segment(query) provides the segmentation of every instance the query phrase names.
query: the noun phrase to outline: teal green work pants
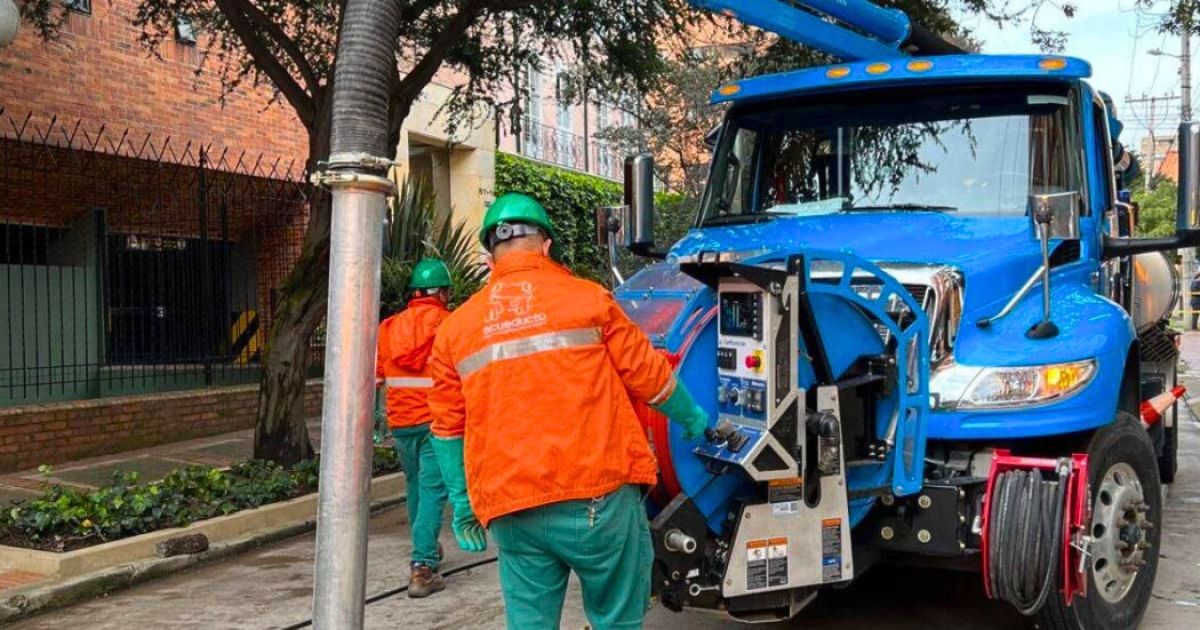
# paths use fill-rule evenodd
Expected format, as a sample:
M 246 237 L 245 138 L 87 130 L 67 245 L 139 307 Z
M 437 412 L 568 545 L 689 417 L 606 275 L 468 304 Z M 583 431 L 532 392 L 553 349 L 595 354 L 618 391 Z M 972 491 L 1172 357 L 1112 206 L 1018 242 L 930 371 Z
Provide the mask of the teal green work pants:
M 447 491 L 433 451 L 430 429 L 428 424 L 418 426 L 393 429 L 394 447 L 400 459 L 407 483 L 407 494 L 406 501 L 413 543 L 411 562 L 425 565 L 436 570 L 441 559 L 438 552 L 438 540 L 443 521 L 443 512 L 447 499 Z
M 653 552 L 647 519 L 639 487 L 628 485 L 608 495 L 596 499 L 555 503 L 496 518 L 488 528 L 499 549 L 499 573 L 506 610 L 507 627 L 511 630 L 541 630 L 558 628 L 570 571 L 574 571 L 580 580 L 585 613 L 594 630 L 641 628 L 650 599 Z

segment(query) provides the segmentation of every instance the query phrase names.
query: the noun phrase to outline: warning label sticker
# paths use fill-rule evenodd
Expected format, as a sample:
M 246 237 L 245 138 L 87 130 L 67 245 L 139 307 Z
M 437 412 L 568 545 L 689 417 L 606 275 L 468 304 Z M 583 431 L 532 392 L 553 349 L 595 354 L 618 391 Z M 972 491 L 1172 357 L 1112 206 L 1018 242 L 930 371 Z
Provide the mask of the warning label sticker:
M 788 582 L 788 539 L 784 537 L 768 539 L 768 586 L 785 586 Z
M 841 580 L 842 576 L 842 557 L 841 518 L 822 520 L 821 535 L 822 563 L 822 578 L 825 582 Z
M 773 517 L 781 517 L 799 514 L 800 510 L 800 501 L 790 501 L 786 502 L 776 503 L 771 504 Z
M 768 502 L 773 504 L 778 503 L 790 503 L 797 502 L 803 498 L 803 480 L 797 476 L 792 478 L 778 479 L 769 481 L 768 490 Z
M 752 590 L 766 588 L 768 584 L 768 540 L 751 540 L 746 543 L 746 562 L 747 590 Z

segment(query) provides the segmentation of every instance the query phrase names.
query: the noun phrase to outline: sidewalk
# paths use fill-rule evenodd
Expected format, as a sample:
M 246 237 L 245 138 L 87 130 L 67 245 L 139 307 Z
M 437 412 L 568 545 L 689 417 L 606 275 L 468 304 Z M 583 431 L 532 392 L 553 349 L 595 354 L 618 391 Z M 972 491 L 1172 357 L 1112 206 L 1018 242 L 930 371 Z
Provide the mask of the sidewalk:
M 189 440 L 60 464 L 53 467 L 49 475 L 44 475 L 36 469 L 0 474 L 0 509 L 7 509 L 12 501 L 33 499 L 41 495 L 41 488 L 51 485 L 73 486 L 84 489 L 92 489 L 110 482 L 114 473 L 138 472 L 142 481 L 155 481 L 175 470 L 190 465 L 226 467 L 251 458 L 253 447 L 253 428 L 209 437 Z M 0 566 L 0 596 L 7 590 L 42 581 L 46 576 L 28 572 L 8 571 Z M 319 447 L 320 429 L 320 417 L 307 419 L 309 433 L 315 448 Z

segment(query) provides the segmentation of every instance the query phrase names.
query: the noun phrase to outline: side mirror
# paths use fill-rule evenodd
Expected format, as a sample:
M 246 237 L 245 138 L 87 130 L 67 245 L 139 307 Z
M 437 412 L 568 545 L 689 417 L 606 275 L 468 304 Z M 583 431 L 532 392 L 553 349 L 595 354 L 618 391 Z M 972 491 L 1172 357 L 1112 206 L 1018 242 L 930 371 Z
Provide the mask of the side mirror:
M 624 202 L 628 210 L 627 223 L 624 227 L 626 245 L 634 251 L 651 249 L 654 245 L 654 159 L 650 153 L 643 153 L 626 158 L 624 168 Z
M 1179 180 L 1177 204 L 1176 232 L 1174 236 L 1166 238 L 1117 238 L 1106 236 L 1102 245 L 1101 260 L 1104 261 L 1119 257 L 1151 252 L 1157 252 L 1200 247 L 1200 122 L 1185 122 L 1180 125 L 1177 142 L 1179 149 Z M 1135 207 L 1135 221 L 1137 212 Z
M 611 246 L 630 248 L 630 232 L 627 228 L 629 222 L 629 206 L 600 206 L 595 209 L 595 242 L 597 246 L 606 247 Z
M 1178 135 L 1179 157 L 1179 178 L 1176 227 L 1178 232 L 1185 232 L 1200 229 L 1200 122 L 1185 122 L 1180 125 Z
M 1048 225 L 1047 238 L 1054 239 L 1079 240 L 1080 236 L 1079 231 L 1080 199 L 1079 192 L 1071 192 L 1031 195 L 1029 199 L 1029 213 L 1035 238 L 1041 238 L 1041 225 Z

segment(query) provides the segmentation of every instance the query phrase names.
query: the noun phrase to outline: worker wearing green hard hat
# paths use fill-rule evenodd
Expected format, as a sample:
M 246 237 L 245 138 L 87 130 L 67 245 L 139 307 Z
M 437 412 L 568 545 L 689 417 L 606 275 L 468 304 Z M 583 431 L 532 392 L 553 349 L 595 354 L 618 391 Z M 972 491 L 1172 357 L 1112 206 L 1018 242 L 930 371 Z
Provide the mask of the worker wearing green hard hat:
M 434 258 L 424 258 L 414 267 L 408 287 L 411 290 L 449 289 L 452 285 L 449 269 L 441 260 Z
M 528 195 L 510 192 L 496 198 L 486 212 L 480 232 L 480 241 L 490 253 L 499 243 L 515 238 L 539 234 L 552 243 L 550 258 L 558 259 L 557 235 L 545 209 L 538 201 Z
M 424 597 L 445 589 L 445 582 L 437 572 L 442 556 L 438 540 L 442 526 L 447 490 L 432 448 L 430 426 L 432 417 L 426 396 L 433 383 L 428 364 L 434 338 L 439 326 L 450 314 L 448 307 L 452 282 L 448 268 L 440 259 L 426 258 L 415 264 L 408 287 L 412 295 L 405 308 L 381 322 L 378 334 L 376 424 L 386 424 L 394 440 L 393 446 L 401 462 L 407 481 L 407 505 L 412 538 L 412 546 L 408 597 Z
M 586 617 L 596 629 L 641 628 L 650 601 L 653 542 L 642 501 L 645 488 L 657 482 L 656 462 L 635 404 L 651 407 L 681 425 L 675 439 L 697 440 L 704 436 L 710 420 L 669 364 L 604 287 L 574 276 L 569 269 L 550 259 L 556 232 L 542 205 L 524 194 L 505 194 L 487 211 L 479 237 L 488 250 L 491 273 L 488 283 L 440 326 L 429 361 L 434 382 L 429 394 L 433 450 L 443 476 L 453 516 L 450 526 L 461 549 L 472 553 L 486 550 L 490 534 L 498 548 L 500 585 L 509 630 L 559 628 L 569 574 L 579 577 Z

